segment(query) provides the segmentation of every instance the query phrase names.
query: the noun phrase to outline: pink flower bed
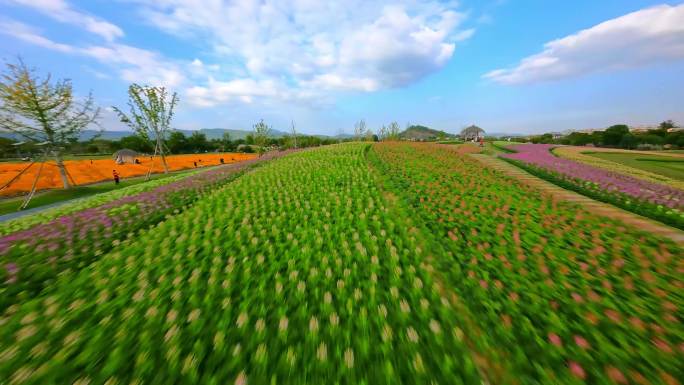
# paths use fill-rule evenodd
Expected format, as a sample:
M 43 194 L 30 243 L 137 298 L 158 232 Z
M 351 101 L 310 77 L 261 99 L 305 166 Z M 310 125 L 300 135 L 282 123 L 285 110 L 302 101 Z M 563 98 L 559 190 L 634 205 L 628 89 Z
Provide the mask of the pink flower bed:
M 671 208 L 680 209 L 684 206 L 684 191 L 675 188 L 652 183 L 625 175 L 597 168 L 570 160 L 555 156 L 549 151 L 557 145 L 545 144 L 524 144 L 507 147 L 518 152 L 501 156 L 533 165 L 561 175 L 568 178 L 593 183 L 600 189 L 609 192 L 615 192 L 624 194 L 639 200 L 661 205 Z

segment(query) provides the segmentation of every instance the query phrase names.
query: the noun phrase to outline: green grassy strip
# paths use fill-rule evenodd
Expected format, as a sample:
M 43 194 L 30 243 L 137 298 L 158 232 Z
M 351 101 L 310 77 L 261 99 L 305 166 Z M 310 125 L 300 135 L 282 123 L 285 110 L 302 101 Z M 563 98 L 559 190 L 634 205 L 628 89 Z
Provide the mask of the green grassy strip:
M 145 176 L 123 179 L 118 186 L 113 181 L 109 181 L 83 186 L 76 186 L 69 189 L 55 189 L 37 193 L 26 208 L 30 209 L 78 198 L 82 198 L 115 190 L 119 190 L 131 186 L 146 183 Z M 16 212 L 23 202 L 24 196 L 20 197 L 8 198 L 0 201 L 0 215 Z M 154 180 L 163 179 L 180 175 L 187 176 L 196 170 L 190 171 L 182 171 L 178 173 L 168 174 L 152 174 L 149 181 Z
M 48 222 L 61 216 L 70 214 L 74 212 L 101 205 L 123 197 L 132 195 L 147 191 L 166 184 L 174 182 L 192 175 L 198 172 L 196 169 L 191 171 L 167 175 L 161 174 L 153 175 L 152 180 L 146 181 L 142 177 L 134 180 L 125 180 L 118 186 L 112 183 L 105 183 L 89 186 L 80 187 L 69 190 L 54 190 L 37 195 L 34 199 L 36 203 L 28 207 L 32 208 L 67 200 L 74 200 L 57 207 L 47 209 L 42 211 L 6 221 L 0 223 L 0 235 L 4 235 L 29 228 L 35 225 Z M 10 201 L 5 201 L 0 204 L 3 214 L 16 211 L 22 200 L 18 198 Z

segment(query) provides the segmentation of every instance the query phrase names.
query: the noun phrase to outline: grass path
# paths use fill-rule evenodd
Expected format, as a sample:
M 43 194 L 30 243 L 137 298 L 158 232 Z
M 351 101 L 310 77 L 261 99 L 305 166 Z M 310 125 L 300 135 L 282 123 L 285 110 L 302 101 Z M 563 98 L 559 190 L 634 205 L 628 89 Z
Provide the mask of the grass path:
M 669 238 L 679 245 L 684 247 L 684 232 L 657 222 L 604 203 L 596 201 L 592 199 L 574 192 L 562 188 L 534 176 L 525 171 L 497 158 L 490 156 L 478 154 L 470 154 L 470 156 L 479 161 L 484 165 L 497 170 L 526 184 L 536 188 L 545 193 L 550 194 L 563 200 L 578 204 L 593 213 L 617 220 L 646 232 Z

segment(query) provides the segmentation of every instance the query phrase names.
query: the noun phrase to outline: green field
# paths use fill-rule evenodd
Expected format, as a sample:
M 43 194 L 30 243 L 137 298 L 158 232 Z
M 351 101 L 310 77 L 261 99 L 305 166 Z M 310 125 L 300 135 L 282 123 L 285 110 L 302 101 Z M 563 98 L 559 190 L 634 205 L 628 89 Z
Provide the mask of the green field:
M 103 210 L 85 211 L 1 237 L 0 302 L 0 376 L 2 384 L 332 384 L 347 385 L 622 384 L 612 379 L 636 375 L 652 384 L 671 384 L 684 373 L 677 351 L 682 346 L 680 248 L 671 242 L 570 205 L 507 177 L 448 146 L 425 143 L 347 143 L 287 154 L 240 174 L 204 173 L 155 194 L 127 195 L 109 201 Z
M 665 176 L 682 181 L 684 181 L 684 159 L 678 159 L 666 156 L 646 155 L 637 153 L 617 152 L 588 152 L 584 154 L 598 158 L 622 164 L 631 167 Z

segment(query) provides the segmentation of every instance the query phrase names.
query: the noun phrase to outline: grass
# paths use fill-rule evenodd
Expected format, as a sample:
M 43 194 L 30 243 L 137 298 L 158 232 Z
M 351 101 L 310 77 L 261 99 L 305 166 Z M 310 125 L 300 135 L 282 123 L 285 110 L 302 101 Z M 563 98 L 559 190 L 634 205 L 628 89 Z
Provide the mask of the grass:
M 681 181 L 684 181 L 684 160 L 680 159 L 673 159 L 673 157 L 660 156 L 654 155 L 644 156 L 644 154 L 621 152 L 588 152 L 584 154 L 621 164 L 642 170 L 651 172 Z
M 67 190 L 61 189 L 57 189 L 36 193 L 27 208 L 30 209 L 78 198 L 89 196 L 143 183 L 146 182 L 144 176 L 125 179 L 121 181 L 119 185 L 115 185 L 112 180 L 84 186 L 78 186 Z M 0 215 L 17 212 L 22 203 L 24 196 L 0 200 Z M 190 169 L 168 174 L 155 174 L 151 175 L 150 180 L 162 179 L 172 175 L 185 172 L 194 171 L 194 169 Z
M 507 145 L 522 144 L 517 142 L 499 141 L 495 141 L 493 142 L 485 142 L 485 146 L 482 153 L 488 155 L 493 156 L 497 156 L 500 154 L 510 153 L 515 151 L 506 148 Z
M 442 144 L 463 144 L 464 142 L 460 140 L 446 140 L 444 141 L 438 141 L 435 143 Z

